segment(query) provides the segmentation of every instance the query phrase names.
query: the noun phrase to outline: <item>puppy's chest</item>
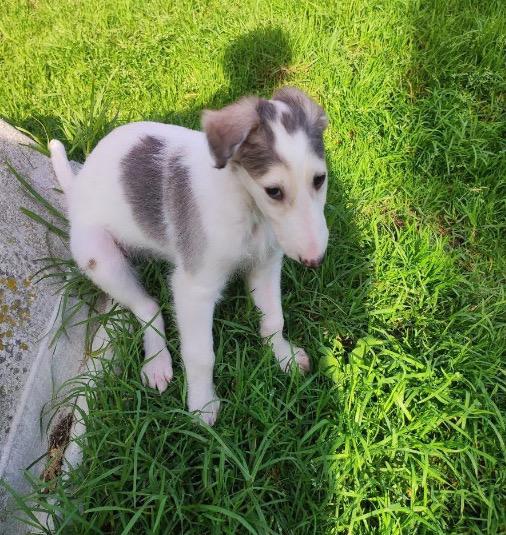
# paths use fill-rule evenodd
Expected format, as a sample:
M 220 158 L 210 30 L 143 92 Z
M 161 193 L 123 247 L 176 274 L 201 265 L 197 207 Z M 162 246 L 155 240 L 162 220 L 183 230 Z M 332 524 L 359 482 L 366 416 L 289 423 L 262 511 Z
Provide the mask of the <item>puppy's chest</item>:
M 270 228 L 263 222 L 254 221 L 246 233 L 245 231 L 242 242 L 240 262 L 241 266 L 246 267 L 253 265 L 258 262 L 260 262 L 272 254 L 276 247 L 276 242 L 273 234 Z

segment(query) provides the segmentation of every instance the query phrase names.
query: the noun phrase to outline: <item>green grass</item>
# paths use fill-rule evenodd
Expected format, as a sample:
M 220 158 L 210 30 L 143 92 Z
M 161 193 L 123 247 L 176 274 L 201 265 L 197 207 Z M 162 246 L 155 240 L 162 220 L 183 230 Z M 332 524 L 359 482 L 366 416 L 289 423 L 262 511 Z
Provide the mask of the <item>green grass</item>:
M 287 83 L 303 87 L 325 106 L 331 121 L 326 137 L 330 182 L 327 214 L 332 237 L 325 263 L 319 271 L 309 271 L 287 260 L 284 272 L 284 304 L 288 335 L 312 355 L 314 370 L 309 376 L 283 375 L 256 333 L 258 318 L 241 282 L 234 282 L 215 314 L 216 389 L 225 402 L 217 425 L 212 429 L 197 424 L 183 409 L 185 388 L 166 277 L 169 267 L 152 261 L 139 266 L 144 283 L 159 298 L 168 319 L 167 337 L 175 360 L 176 379 L 162 397 L 140 385 L 141 331 L 130 315 L 119 311 L 99 319 L 109 324 L 120 375 L 109 365 L 95 387 L 84 389 L 91 407 L 84 444 L 85 463 L 52 491 L 50 504 L 35 492 L 23 506 L 51 510 L 61 534 L 230 534 L 235 533 L 324 534 L 506 533 L 505 407 L 506 133 L 506 4 L 500 0 L 382 0 L 221 2 L 94 0 L 62 2 L 7 0 L 0 22 L 0 115 L 44 142 L 47 136 L 63 139 L 75 159 L 82 159 L 112 126 L 131 120 L 156 119 L 196 127 L 202 107 L 218 107 L 248 92 L 269 96 L 274 88 Z M 94 290 L 75 270 L 67 289 L 89 300 Z

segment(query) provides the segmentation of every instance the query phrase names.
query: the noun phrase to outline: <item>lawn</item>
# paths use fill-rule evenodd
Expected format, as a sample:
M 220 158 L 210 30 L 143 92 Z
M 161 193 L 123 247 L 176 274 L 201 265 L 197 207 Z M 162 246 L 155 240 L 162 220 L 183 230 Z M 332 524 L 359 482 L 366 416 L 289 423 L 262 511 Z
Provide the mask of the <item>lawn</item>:
M 241 281 L 233 281 L 215 315 L 216 385 L 224 404 L 215 428 L 198 425 L 184 410 L 184 381 L 166 277 L 170 267 L 154 261 L 140 264 L 139 271 L 150 292 L 159 297 L 167 322 L 167 341 L 175 359 L 175 379 L 163 396 L 140 385 L 141 329 L 132 316 L 119 310 L 99 319 L 111 332 L 117 364 L 108 366 L 95 388 L 85 388 L 91 411 L 86 418 L 85 462 L 51 490 L 51 506 L 35 493 L 38 506 L 52 509 L 59 534 L 369 534 L 506 534 L 505 396 L 506 152 L 506 3 L 501 0 L 438 0 L 246 1 L 6 0 L 0 19 L 0 116 L 44 142 L 55 136 L 65 143 L 73 159 L 82 160 L 104 134 L 120 123 L 149 118 L 198 128 L 200 109 L 221 106 L 248 92 L 266 96 L 283 84 L 299 85 L 323 104 L 331 120 L 326 136 L 329 181 L 327 215 L 331 236 L 325 264 L 316 272 L 286 260 L 283 279 L 286 333 L 312 355 L 313 373 L 283 375 L 257 334 L 258 317 Z M 98 293 L 74 270 L 69 289 L 89 301 Z

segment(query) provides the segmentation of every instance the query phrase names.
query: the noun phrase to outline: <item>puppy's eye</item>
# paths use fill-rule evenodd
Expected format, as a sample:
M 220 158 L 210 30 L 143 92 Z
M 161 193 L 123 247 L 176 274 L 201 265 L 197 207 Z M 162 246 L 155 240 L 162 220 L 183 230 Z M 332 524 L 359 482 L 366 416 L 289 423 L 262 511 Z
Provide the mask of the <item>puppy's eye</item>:
M 321 175 L 316 175 L 313 180 L 313 185 L 316 190 L 319 190 L 323 184 L 327 175 L 323 174 Z
M 283 198 L 283 192 L 280 188 L 276 187 L 267 187 L 266 189 L 265 187 L 265 192 L 273 199 L 278 200 L 282 200 Z

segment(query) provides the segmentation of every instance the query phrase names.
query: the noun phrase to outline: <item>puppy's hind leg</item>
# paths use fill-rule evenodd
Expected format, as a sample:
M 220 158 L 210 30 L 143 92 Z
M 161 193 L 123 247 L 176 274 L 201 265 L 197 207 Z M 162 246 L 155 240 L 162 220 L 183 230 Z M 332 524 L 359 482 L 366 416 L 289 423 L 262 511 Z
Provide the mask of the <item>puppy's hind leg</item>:
M 130 265 L 109 233 L 99 227 L 87 227 L 85 228 L 72 228 L 71 237 L 71 248 L 73 256 L 79 266 L 96 285 L 118 302 L 133 312 L 142 325 L 147 325 L 144 334 L 145 363 L 142 370 L 142 378 L 144 383 L 163 392 L 173 376 L 172 365 L 170 354 L 166 346 L 164 324 L 160 309 L 156 301 L 147 294 L 138 281 Z

